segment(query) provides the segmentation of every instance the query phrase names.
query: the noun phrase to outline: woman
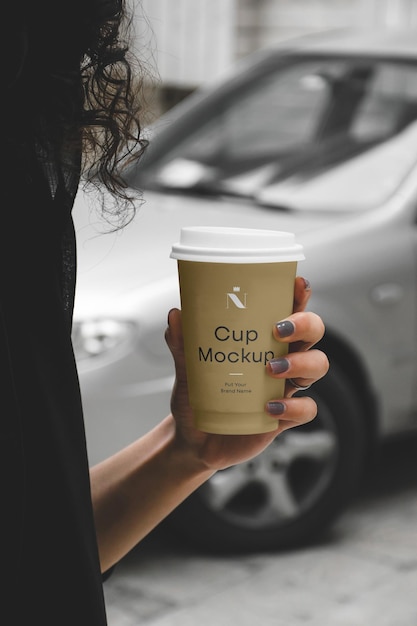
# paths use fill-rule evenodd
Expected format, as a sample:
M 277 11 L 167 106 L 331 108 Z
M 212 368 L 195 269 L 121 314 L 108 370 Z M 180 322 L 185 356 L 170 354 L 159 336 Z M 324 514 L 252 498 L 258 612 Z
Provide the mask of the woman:
M 218 470 L 246 460 L 260 453 L 282 430 L 308 422 L 316 415 L 316 405 L 310 397 L 294 398 L 296 387 L 288 380 L 285 397 L 270 405 L 270 411 L 279 415 L 279 427 L 275 433 L 252 436 L 207 435 L 194 429 L 188 400 L 179 310 L 169 312 L 166 340 L 175 362 L 176 380 L 172 397 L 172 413 L 144 437 L 89 471 L 87 460 L 80 393 L 71 342 L 71 328 L 75 283 L 76 257 L 71 210 L 82 172 L 92 171 L 116 201 L 113 207 L 102 206 L 107 220 L 111 213 L 118 227 L 132 219 L 136 199 L 123 183 L 122 166 L 131 158 L 138 158 L 147 144 L 141 138 L 137 76 L 127 37 L 128 15 L 124 0 L 26 0 L 4 7 L 3 58 L 9 59 L 4 67 L 3 130 L 6 164 L 2 172 L 2 221 L 0 251 L 1 474 L 3 562 L 4 579 L 2 607 L 9 624 L 40 623 L 44 626 L 104 626 L 106 622 L 101 577 L 183 500 Z M 277 340 L 291 343 L 287 361 L 267 365 L 270 376 L 295 379 L 298 384 L 309 385 L 327 373 L 327 356 L 312 348 L 325 332 L 320 317 L 305 311 L 310 292 L 307 280 L 296 278 L 294 314 L 273 329 Z

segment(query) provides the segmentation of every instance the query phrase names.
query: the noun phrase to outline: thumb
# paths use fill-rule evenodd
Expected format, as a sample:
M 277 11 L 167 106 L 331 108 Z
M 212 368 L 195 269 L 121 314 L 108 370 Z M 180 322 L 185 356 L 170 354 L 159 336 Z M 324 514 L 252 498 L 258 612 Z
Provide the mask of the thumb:
M 184 409 L 189 407 L 187 378 L 183 342 L 181 311 L 177 309 L 172 309 L 168 315 L 168 325 L 165 334 L 165 339 L 174 360 L 175 370 L 175 380 L 171 397 L 171 410 L 173 415 L 177 417 L 184 414 Z
M 169 311 L 168 316 L 168 325 L 165 334 L 165 340 L 174 359 L 176 370 L 179 366 L 184 367 L 185 361 L 184 357 L 183 340 L 182 328 L 181 311 L 175 308 Z

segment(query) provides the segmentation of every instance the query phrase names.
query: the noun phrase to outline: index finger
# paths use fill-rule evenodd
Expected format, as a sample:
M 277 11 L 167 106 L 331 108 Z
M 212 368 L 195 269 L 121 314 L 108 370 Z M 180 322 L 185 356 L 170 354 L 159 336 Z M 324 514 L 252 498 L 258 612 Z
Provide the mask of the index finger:
M 294 290 L 293 311 L 294 313 L 304 311 L 310 298 L 311 294 L 311 287 L 310 283 L 305 277 L 297 276 L 295 280 Z

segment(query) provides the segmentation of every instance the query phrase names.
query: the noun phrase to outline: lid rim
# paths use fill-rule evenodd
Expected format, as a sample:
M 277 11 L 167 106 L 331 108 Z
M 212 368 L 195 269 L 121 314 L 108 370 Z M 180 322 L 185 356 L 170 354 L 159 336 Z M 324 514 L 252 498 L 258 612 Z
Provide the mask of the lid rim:
M 228 227 L 195 226 L 181 227 L 180 241 L 172 245 L 170 257 L 179 260 L 184 260 L 212 262 L 240 263 L 297 261 L 304 259 L 303 246 L 295 241 L 294 232 Z

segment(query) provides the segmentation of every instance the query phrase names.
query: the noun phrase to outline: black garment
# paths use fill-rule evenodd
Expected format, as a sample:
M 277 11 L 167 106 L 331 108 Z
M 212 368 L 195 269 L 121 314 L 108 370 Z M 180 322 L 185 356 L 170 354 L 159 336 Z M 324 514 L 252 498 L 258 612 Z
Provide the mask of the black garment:
M 78 180 L 74 172 L 67 178 L 31 163 L 31 175 L 25 175 L 10 154 L 6 166 L 1 171 L 0 277 L 0 424 L 1 564 L 2 568 L 1 609 L 8 626 L 25 626 L 36 623 L 46 626 L 105 626 L 106 620 L 91 503 L 85 438 L 79 386 L 71 342 L 71 324 L 75 276 L 75 240 L 70 213 Z

